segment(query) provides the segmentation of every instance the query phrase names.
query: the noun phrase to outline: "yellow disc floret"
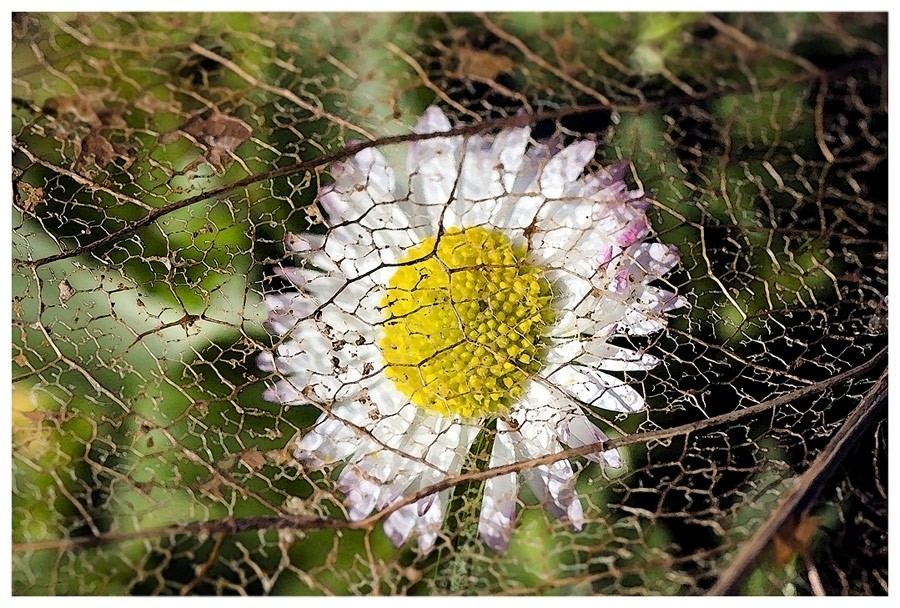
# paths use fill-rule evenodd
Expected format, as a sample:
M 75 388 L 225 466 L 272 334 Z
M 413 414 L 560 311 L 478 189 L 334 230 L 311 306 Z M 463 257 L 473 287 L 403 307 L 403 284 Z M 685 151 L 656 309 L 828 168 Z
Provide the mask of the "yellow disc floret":
M 544 353 L 545 333 L 554 320 L 550 285 L 540 269 L 524 262 L 525 247 L 515 247 L 502 232 L 476 227 L 465 229 L 451 229 L 438 238 L 428 238 L 407 253 L 391 279 L 382 304 L 386 318 L 379 344 L 387 366 L 385 373 L 414 404 L 441 414 L 480 417 L 502 414 L 512 402 L 522 396 L 526 379 L 539 370 Z

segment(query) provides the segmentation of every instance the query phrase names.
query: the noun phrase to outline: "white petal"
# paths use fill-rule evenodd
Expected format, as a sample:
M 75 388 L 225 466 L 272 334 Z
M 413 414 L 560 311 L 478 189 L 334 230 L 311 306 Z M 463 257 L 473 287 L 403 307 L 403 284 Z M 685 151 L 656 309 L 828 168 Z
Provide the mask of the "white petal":
M 431 447 L 427 459 L 438 469 L 442 469 L 451 474 L 455 474 L 461 469 L 463 462 L 468 455 L 471 446 L 480 431 L 480 426 L 454 421 L 445 431 L 440 434 Z
M 525 153 L 530 134 L 530 127 L 503 130 L 497 136 L 492 147 L 493 156 L 500 161 L 495 167 L 499 172 L 501 182 L 506 192 L 511 192 L 514 186 L 516 175 L 525 161 Z
M 462 161 L 462 168 L 458 186 L 458 194 L 461 198 L 473 201 L 493 200 L 505 193 L 501 181 L 493 179 L 494 164 L 498 161 L 492 156 L 490 141 L 479 135 L 472 135 L 466 139 L 465 151 Z
M 406 434 L 402 448 L 405 453 L 415 458 L 425 458 L 438 469 L 445 470 L 459 453 L 461 449 L 460 444 L 462 437 L 463 426 L 451 418 L 420 411 L 420 416 Z
M 294 457 L 308 467 L 315 468 L 343 460 L 356 451 L 361 442 L 369 440 L 355 427 L 366 428 L 366 408 L 357 403 L 335 405 L 331 411 L 322 415 L 313 428 L 295 445 Z
M 528 454 L 532 457 L 548 454 L 559 448 L 552 431 L 567 411 L 577 409 L 577 405 L 569 403 L 570 399 L 564 394 L 550 386 L 545 386 L 546 379 L 527 381 L 524 395 L 513 407 L 509 415 L 518 426 L 518 430 L 527 440 L 523 443 L 515 442 L 517 453 L 521 458 L 523 454 Z
M 642 353 L 619 347 L 608 343 L 605 337 L 596 338 L 571 338 L 561 340 L 553 344 L 546 354 L 545 362 L 552 364 L 558 364 L 577 363 L 587 367 L 611 371 L 643 371 L 652 369 L 658 365 L 660 359 L 648 353 Z
M 417 432 L 420 424 L 417 408 L 411 404 L 406 404 L 394 415 L 380 417 L 372 430 L 372 435 L 378 442 L 391 448 L 398 454 L 398 458 L 402 458 L 404 467 L 409 466 L 419 466 L 408 459 L 409 455 L 417 458 L 422 456 L 409 448 L 408 436 Z M 380 402 L 377 407 L 382 408 Z
M 497 552 L 504 552 L 508 545 L 514 523 L 517 494 L 517 480 L 515 472 L 495 477 L 486 480 L 478 529 L 480 535 L 491 549 Z M 515 450 L 507 425 L 498 419 L 497 430 L 489 463 L 490 468 L 515 463 Z
M 451 130 L 452 126 L 449 120 L 439 107 L 435 106 L 429 106 L 420 118 L 413 132 L 419 134 L 427 134 L 443 132 Z
M 348 284 L 340 273 L 324 274 L 316 270 L 294 267 L 274 267 L 275 274 L 283 276 L 292 282 L 303 294 L 308 294 L 316 307 L 333 299 L 335 295 Z M 303 316 L 309 316 L 309 312 Z
M 666 326 L 666 320 L 650 316 L 639 310 L 633 310 L 627 312 L 623 320 L 622 331 L 630 335 L 639 336 L 652 334 L 663 330 Z
M 615 310 L 609 301 L 600 306 L 598 299 L 588 294 L 580 297 L 572 293 L 562 293 L 560 300 L 574 303 L 573 307 L 567 309 L 558 308 L 556 323 L 546 332 L 550 338 L 573 339 L 583 335 L 592 335 L 599 332 L 602 336 L 611 334 L 605 330 L 606 325 L 621 318 L 612 316 L 610 311 Z
M 436 138 L 411 142 L 408 148 L 407 167 L 409 182 L 410 199 L 407 206 L 412 225 L 422 239 L 437 232 L 437 221 L 443 208 L 453 199 L 453 192 L 459 173 L 462 136 L 446 138 Z M 451 130 L 451 125 L 445 115 L 436 107 L 432 106 L 425 112 L 415 129 L 415 133 L 426 134 Z M 412 217 L 414 212 L 418 217 Z
M 674 268 L 680 262 L 680 253 L 677 247 L 671 246 L 656 242 L 640 244 L 631 254 L 635 263 L 647 274 L 653 279 L 659 278 Z
M 488 137 L 476 135 L 468 138 L 458 190 L 460 197 L 474 201 L 489 199 L 496 199 L 510 193 L 514 185 L 516 174 L 523 161 L 530 130 L 526 129 L 508 129 L 501 132 L 495 137 Z
M 321 249 L 324 245 L 326 235 L 310 233 L 287 233 L 284 238 L 285 248 L 296 253 L 303 253 Z
M 351 281 L 373 270 L 382 264 L 394 262 L 399 252 L 388 253 L 388 258 L 383 260 L 374 243 L 371 231 L 356 223 L 342 225 L 331 230 L 325 244 L 325 252 L 334 262 L 347 279 Z
M 444 490 L 436 496 L 423 498 L 418 502 L 423 502 L 427 499 L 432 499 L 431 504 L 418 519 L 416 524 L 418 537 L 417 542 L 418 549 L 422 553 L 427 553 L 432 549 L 442 526 L 446 509 L 450 495 L 450 490 Z
M 566 190 L 593 156 L 596 146 L 593 142 L 583 141 L 571 145 L 554 156 L 545 164 L 542 155 L 535 153 L 536 148 L 532 148 L 525 157 L 524 166 L 513 187 L 514 193 L 504 199 L 492 219 L 492 224 L 504 229 L 516 231 L 528 229 L 542 212 L 545 216 L 554 214 L 556 206 L 568 211 L 572 204 L 554 200 L 562 197 Z M 522 187 L 522 176 L 526 174 L 536 174 L 540 171 L 539 182 Z M 571 234 L 563 236 L 564 241 L 561 246 L 571 245 Z M 545 256 L 539 245 L 533 248 L 539 258 Z M 553 226 L 539 220 L 538 224 L 546 230 Z
M 480 429 L 478 426 L 462 423 L 446 417 L 429 414 L 422 414 L 420 409 L 415 420 L 399 439 L 398 456 L 402 465 L 395 467 L 368 471 L 377 476 L 389 473 L 396 478 L 403 478 L 408 491 L 413 492 L 421 490 L 449 475 L 458 474 L 472 442 Z M 450 491 L 446 490 L 436 495 L 426 496 L 415 503 L 399 510 L 386 521 L 385 530 L 396 545 L 403 544 L 414 528 L 417 534 L 420 551 L 427 552 L 433 546 L 442 525 Z M 402 498 L 397 492 L 398 484 L 385 477 L 384 485 L 390 489 L 382 488 L 379 504 L 389 504 Z M 406 484 L 405 478 L 415 479 L 412 484 Z
M 617 327 L 625 321 L 625 316 L 629 311 L 622 299 L 611 294 L 605 294 L 599 297 L 593 293 L 586 296 L 574 306 L 574 313 L 578 318 L 583 320 L 583 327 L 579 335 L 587 335 L 595 339 L 607 340 L 613 335 L 617 333 Z M 579 334 L 570 334 L 562 337 L 573 337 Z
M 546 142 L 541 142 L 534 146 L 529 147 L 525 153 L 524 158 L 517 175 L 512 190 L 513 193 L 536 193 L 539 191 L 537 180 L 540 172 L 552 155 L 558 148 L 557 142 L 553 140 Z
M 646 404 L 642 396 L 635 390 L 617 378 L 601 372 L 573 365 L 565 365 L 550 374 L 547 378 L 551 383 L 585 404 L 613 411 L 631 413 L 643 410 Z
M 416 524 L 418 517 L 415 504 L 410 504 L 399 509 L 390 515 L 384 523 L 383 527 L 385 532 L 392 542 L 395 547 L 400 547 L 405 543 Z
M 383 155 L 377 148 L 371 147 L 360 151 L 336 170 L 332 166 L 332 174 L 335 179 L 334 190 L 341 193 L 345 200 L 368 203 L 394 200 L 394 191 L 396 184 L 395 172 Z M 341 221 L 353 221 L 359 218 L 370 207 L 366 204 L 360 208 L 350 205 L 349 212 L 341 217 Z M 356 199 L 351 196 L 366 192 L 368 196 Z M 360 189 L 361 184 L 364 188 Z
M 685 299 L 665 290 L 650 286 L 642 286 L 636 299 L 633 297 L 628 303 L 629 307 L 622 316 L 622 332 L 632 335 L 645 335 L 658 332 L 665 328 L 667 324 L 667 319 L 665 312 L 678 308 L 687 304 Z
M 591 422 L 581 413 L 572 414 L 562 421 L 557 429 L 557 433 L 561 442 L 573 448 L 607 441 L 608 439 L 604 432 Z M 616 449 L 584 455 L 588 459 L 606 465 L 612 468 L 619 468 L 621 464 L 621 458 Z
M 327 437 L 324 433 L 311 432 L 304 436 L 302 440 L 298 443 L 293 456 L 308 469 L 317 469 L 340 461 L 351 455 L 357 448 L 359 439 L 349 428 L 343 427 L 347 430 Z M 344 439 L 341 441 L 335 441 L 340 438 Z
M 535 221 L 535 217 L 547 203 L 544 196 L 515 194 L 504 198 L 500 204 L 495 206 L 490 221 L 492 225 L 507 232 L 514 241 L 526 230 L 530 228 Z
M 378 415 L 383 418 L 400 417 L 411 422 L 418 408 L 409 402 L 408 398 L 397 389 L 395 384 L 381 373 L 377 379 L 368 389 L 368 394 L 376 407 Z
M 408 222 L 400 208 L 393 203 L 397 198 L 395 173 L 379 150 L 372 148 L 368 148 L 359 152 L 345 164 L 335 163 L 331 171 L 335 181 L 332 186 L 323 188 L 319 191 L 318 201 L 327 214 L 329 225 L 333 227 L 353 223 L 360 227 L 372 229 L 390 226 L 400 229 L 408 228 Z
M 323 308 L 317 318 L 307 318 L 294 321 L 294 326 L 290 328 L 292 339 L 285 341 L 277 347 L 277 355 L 274 359 L 274 371 L 285 377 L 275 389 L 283 392 L 281 399 L 292 392 L 302 391 L 303 402 L 316 397 L 321 402 L 353 398 L 375 380 L 371 372 L 380 364 L 380 352 L 376 344 L 371 342 L 365 327 L 361 327 L 358 320 L 331 305 Z
M 317 304 L 312 298 L 296 292 L 283 294 L 277 293 L 267 294 L 264 299 L 269 312 L 267 323 L 272 332 L 281 335 L 291 333 L 300 321 L 308 317 L 315 311 Z
M 577 531 L 584 526 L 583 512 L 579 497 L 574 488 L 574 472 L 568 460 L 561 460 L 548 465 L 539 465 L 527 478 L 532 490 L 550 512 L 559 517 L 567 517 Z
M 417 245 L 421 240 L 416 231 L 408 226 L 390 226 L 373 228 L 372 237 L 374 245 L 379 251 L 382 262 L 387 265 L 396 263 L 405 253 L 409 249 Z M 403 208 L 395 204 L 394 208 Z
M 571 144 L 557 154 L 546 164 L 539 180 L 541 193 L 549 199 L 560 198 L 569 184 L 578 178 L 587 163 L 594 158 L 596 147 L 596 142 L 585 140 Z
M 650 370 L 659 365 L 659 359 L 651 354 L 634 351 L 609 344 L 605 339 L 586 339 L 580 345 L 589 356 L 580 360 L 586 365 L 609 371 L 627 371 Z
M 388 481 L 382 489 L 376 508 L 381 511 L 390 505 L 402 499 L 405 494 L 414 492 L 411 487 L 415 484 L 415 475 L 411 473 L 402 475 L 398 475 L 393 479 Z

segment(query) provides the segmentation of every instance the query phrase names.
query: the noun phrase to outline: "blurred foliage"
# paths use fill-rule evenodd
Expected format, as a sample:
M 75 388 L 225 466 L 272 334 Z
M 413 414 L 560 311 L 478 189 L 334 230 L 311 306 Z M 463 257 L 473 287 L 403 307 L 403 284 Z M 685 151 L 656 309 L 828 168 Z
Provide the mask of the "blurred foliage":
M 713 418 L 823 380 L 871 360 L 886 345 L 887 243 L 887 17 L 879 14 L 298 14 L 19 14 L 12 21 L 13 249 L 13 593 L 18 594 L 696 594 L 710 588 L 733 554 L 775 507 L 780 494 L 809 464 L 879 374 L 871 370 L 840 387 L 738 423 L 628 446 L 628 470 L 617 474 L 583 462 L 578 484 L 589 523 L 580 534 L 548 516 L 526 490 L 511 548 L 501 557 L 480 544 L 462 515 L 432 555 L 393 547 L 380 529 L 275 525 L 291 518 L 346 519 L 333 472 L 305 472 L 290 456 L 290 443 L 316 418 L 316 411 L 266 402 L 255 356 L 274 342 L 263 326 L 262 293 L 285 288 L 271 268 L 284 258 L 284 234 L 318 228 L 314 194 L 329 177 L 325 158 L 350 142 L 407 133 L 424 108 L 435 102 L 461 122 L 475 123 L 535 112 L 534 138 L 597 138 L 599 165 L 624 157 L 633 163 L 628 179 L 654 195 L 651 217 L 659 239 L 682 249 L 682 268 L 667 280 L 691 305 L 673 316 L 668 333 L 631 345 L 656 351 L 664 363 L 650 374 L 626 374 L 651 403 L 648 415 L 605 421 L 629 436 Z M 809 594 L 808 565 L 817 563 L 828 593 L 887 594 L 886 434 L 878 427 L 859 450 L 869 476 L 837 476 L 824 487 L 808 537 L 808 558 L 762 559 L 743 589 L 747 593 Z M 866 541 L 834 550 L 847 528 Z

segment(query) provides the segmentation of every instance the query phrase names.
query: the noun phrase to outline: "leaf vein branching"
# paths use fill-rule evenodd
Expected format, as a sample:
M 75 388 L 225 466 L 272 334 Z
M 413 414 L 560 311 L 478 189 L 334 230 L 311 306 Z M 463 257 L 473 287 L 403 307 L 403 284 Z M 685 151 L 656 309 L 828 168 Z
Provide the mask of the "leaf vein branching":
M 868 361 L 825 380 L 818 381 L 757 404 L 728 413 L 666 429 L 634 434 L 566 450 L 541 457 L 523 460 L 507 465 L 462 474 L 440 481 L 416 492 L 363 520 L 353 521 L 329 518 L 268 516 L 193 522 L 186 524 L 119 533 L 113 532 L 100 536 L 89 536 L 16 543 L 11 548 L 17 553 L 51 549 L 68 550 L 139 539 L 166 537 L 182 534 L 236 534 L 248 531 L 283 529 L 306 530 L 331 529 L 371 529 L 399 509 L 434 493 L 469 482 L 481 481 L 507 474 L 521 471 L 563 460 L 634 444 L 657 442 L 693 434 L 703 430 L 733 423 L 783 406 L 809 396 L 823 392 L 846 381 L 862 377 L 865 373 L 881 364 L 887 356 L 886 346 Z

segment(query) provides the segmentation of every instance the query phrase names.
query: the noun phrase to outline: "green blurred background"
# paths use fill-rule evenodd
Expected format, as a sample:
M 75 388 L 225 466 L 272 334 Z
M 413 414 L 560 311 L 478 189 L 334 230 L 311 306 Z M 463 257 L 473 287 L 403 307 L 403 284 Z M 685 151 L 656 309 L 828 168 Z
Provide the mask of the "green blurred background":
M 435 102 L 458 122 L 472 123 L 535 112 L 534 138 L 598 139 L 597 166 L 625 158 L 633 164 L 627 180 L 652 194 L 651 218 L 659 240 L 680 246 L 683 264 L 666 282 L 689 300 L 665 334 L 622 344 L 651 350 L 665 362 L 651 373 L 625 375 L 648 397 L 647 415 L 605 419 L 616 436 L 672 427 L 739 409 L 842 372 L 873 358 L 886 344 L 887 128 L 886 15 L 870 14 L 237 14 L 139 14 L 17 14 L 13 16 L 12 516 L 13 594 L 694 594 L 708 588 L 877 377 L 880 368 L 792 407 L 721 428 L 628 447 L 623 473 L 576 462 L 588 524 L 580 534 L 549 516 L 523 488 L 517 529 L 507 555 L 495 555 L 474 537 L 477 508 L 450 514 L 439 549 L 426 556 L 392 546 L 380 529 L 278 529 L 279 518 L 345 518 L 333 471 L 305 472 L 290 457 L 289 443 L 316 419 L 316 410 L 269 403 L 260 397 L 268 379 L 255 365 L 256 354 L 275 343 L 264 327 L 263 293 L 285 288 L 271 269 L 284 259 L 284 233 L 320 229 L 313 196 L 330 179 L 323 158 L 349 142 L 407 133 L 423 109 Z M 880 423 L 865 436 L 848 466 L 828 484 L 782 552 L 764 556 L 742 591 L 769 594 L 809 594 L 808 564 L 816 564 L 829 593 L 886 594 L 886 429 Z M 382 149 L 391 160 L 402 161 L 401 145 Z M 132 231 L 135 222 L 164 209 L 150 224 Z M 41 259 L 73 250 L 77 254 L 44 264 Z

